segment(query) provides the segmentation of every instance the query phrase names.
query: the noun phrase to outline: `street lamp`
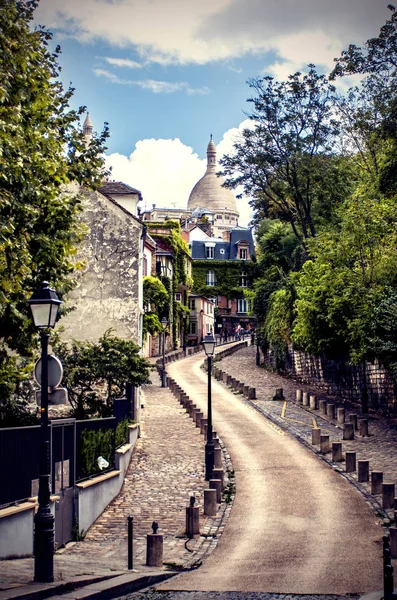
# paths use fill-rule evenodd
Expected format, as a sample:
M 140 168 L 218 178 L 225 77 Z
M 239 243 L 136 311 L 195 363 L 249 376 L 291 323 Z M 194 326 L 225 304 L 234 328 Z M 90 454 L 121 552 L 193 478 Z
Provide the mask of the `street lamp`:
M 39 329 L 41 341 L 41 406 L 40 451 L 38 505 L 38 510 L 34 518 L 34 582 L 54 582 L 53 567 L 54 543 L 54 518 L 50 506 L 50 466 L 48 410 L 48 343 L 49 335 L 47 330 L 54 327 L 61 302 L 54 290 L 50 288 L 48 282 L 43 282 L 40 288 L 34 291 L 31 298 L 28 302 L 31 310 L 35 326 Z
M 260 366 L 260 355 L 259 340 L 257 334 L 256 336 L 256 366 Z
M 211 385 L 211 379 L 212 363 L 216 342 L 212 332 L 207 334 L 202 342 L 207 359 L 208 369 L 208 401 L 207 418 L 208 422 L 207 431 L 207 438 L 205 448 L 205 479 L 209 481 L 212 477 L 212 473 L 214 466 L 214 445 L 212 423 L 212 408 Z
M 183 319 L 182 326 L 183 345 L 183 350 L 185 357 L 186 355 L 186 320 L 187 314 L 184 310 L 182 314 Z
M 162 359 L 162 364 L 161 383 L 161 387 L 165 388 L 166 386 L 166 379 L 165 358 L 165 341 L 166 331 L 165 331 L 168 324 L 166 317 L 162 317 L 161 323 L 163 330 L 163 338 Z

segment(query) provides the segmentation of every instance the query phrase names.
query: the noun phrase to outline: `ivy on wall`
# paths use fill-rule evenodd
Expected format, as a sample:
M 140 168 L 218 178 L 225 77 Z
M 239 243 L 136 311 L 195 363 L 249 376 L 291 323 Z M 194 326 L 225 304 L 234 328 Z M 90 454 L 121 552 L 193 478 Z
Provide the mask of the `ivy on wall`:
M 177 348 L 178 333 L 179 325 L 181 321 L 183 310 L 189 311 L 186 307 L 180 308 L 180 304 L 175 300 L 175 293 L 177 292 L 179 285 L 185 286 L 189 289 L 193 286 L 193 281 L 186 268 L 187 258 L 190 254 L 188 245 L 183 239 L 181 233 L 180 225 L 179 221 L 167 220 L 164 222 L 146 222 L 151 237 L 156 240 L 162 240 L 174 255 L 173 272 L 172 280 L 166 277 L 159 277 L 170 295 L 169 314 L 169 320 L 172 325 L 172 336 L 174 347 Z
M 250 286 L 255 266 L 252 262 L 225 260 L 210 260 L 194 260 L 192 272 L 194 281 L 193 292 L 207 297 L 220 296 L 224 296 L 228 299 L 235 298 L 243 298 L 246 288 L 240 286 L 240 281 L 242 272 L 247 273 L 247 286 Z M 216 286 L 207 286 L 207 271 L 215 271 Z

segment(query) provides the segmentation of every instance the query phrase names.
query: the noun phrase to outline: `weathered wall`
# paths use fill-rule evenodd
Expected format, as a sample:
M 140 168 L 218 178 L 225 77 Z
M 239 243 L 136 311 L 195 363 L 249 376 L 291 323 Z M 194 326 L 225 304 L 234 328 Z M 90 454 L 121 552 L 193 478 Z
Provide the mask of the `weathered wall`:
M 395 411 L 397 410 L 397 399 L 395 393 L 395 385 L 390 375 L 384 367 L 377 362 L 354 366 L 350 365 L 347 360 L 330 360 L 324 357 L 316 357 L 289 347 L 286 358 L 286 371 L 290 376 L 303 382 L 316 385 L 325 388 L 327 392 L 360 404 L 365 384 L 367 389 L 369 406 L 376 409 L 380 408 Z M 269 353 L 265 359 L 274 367 L 273 356 Z
M 89 229 L 77 260 L 83 260 L 85 265 L 78 277 L 78 286 L 68 297 L 68 306 L 75 306 L 75 310 L 63 318 L 60 324 L 64 327 L 63 339 L 96 340 L 108 329 L 112 328 L 119 337 L 131 339 L 141 346 L 141 295 L 142 225 L 124 209 L 98 192 L 93 192 L 86 196 L 83 220 Z

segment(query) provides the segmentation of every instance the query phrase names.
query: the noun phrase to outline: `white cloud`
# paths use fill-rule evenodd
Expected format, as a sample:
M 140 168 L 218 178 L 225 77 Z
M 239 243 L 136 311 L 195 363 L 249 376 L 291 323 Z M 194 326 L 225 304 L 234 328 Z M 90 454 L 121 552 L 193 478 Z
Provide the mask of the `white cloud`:
M 159 207 L 186 207 L 191 190 L 198 180 L 204 175 L 206 167 L 206 160 L 201 160 L 191 147 L 187 146 L 177 139 L 147 139 L 137 142 L 134 151 L 128 156 L 115 153 L 107 157 L 107 167 L 112 167 L 112 179 L 120 180 L 138 189 L 142 192 L 145 207 L 150 208 L 154 203 Z M 244 127 L 251 126 L 251 122 L 245 121 L 238 128 L 234 128 L 226 132 L 218 146 L 217 151 L 218 160 L 225 153 L 230 153 L 233 149 L 233 144 L 239 131 Z M 239 224 L 245 226 L 251 220 L 252 216 L 248 201 L 244 200 L 237 200 L 237 207 L 240 213 Z M 240 190 L 235 190 L 236 195 Z
M 209 88 L 204 86 L 200 88 L 193 88 L 186 82 L 168 82 L 149 79 L 143 80 L 129 80 L 120 78 L 115 74 L 105 69 L 99 68 L 94 68 L 93 71 L 98 77 L 104 77 L 113 83 L 121 85 L 134 85 L 140 87 L 140 88 L 149 90 L 156 94 L 161 93 L 170 94 L 168 93 L 184 92 L 190 95 L 205 95 L 210 92 Z
M 200 64 L 242 56 L 250 52 L 257 53 L 276 51 L 281 59 L 277 62 L 289 62 L 300 67 L 310 61 L 318 65 L 329 65 L 332 58 L 340 54 L 340 50 L 350 42 L 360 43 L 375 34 L 390 15 L 383 0 L 303 0 L 212 0 L 114 0 L 110 2 L 106 0 L 41 0 L 37 11 L 36 20 L 42 22 L 52 30 L 56 29 L 66 35 L 88 43 L 100 39 L 116 47 L 132 48 L 146 62 L 155 62 L 163 65 L 196 63 Z
M 124 58 L 110 57 L 104 57 L 104 60 L 109 64 L 116 67 L 121 68 L 139 69 L 143 67 L 143 64 L 141 64 L 135 61 L 128 59 Z

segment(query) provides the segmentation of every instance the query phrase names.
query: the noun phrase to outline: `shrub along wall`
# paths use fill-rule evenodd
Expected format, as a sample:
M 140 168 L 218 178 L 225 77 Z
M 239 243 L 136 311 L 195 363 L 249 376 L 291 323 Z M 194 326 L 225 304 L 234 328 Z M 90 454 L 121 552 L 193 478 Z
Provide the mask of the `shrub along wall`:
M 327 393 L 333 394 L 356 403 L 361 403 L 363 391 L 366 389 L 368 396 L 368 406 L 371 408 L 397 412 L 396 386 L 391 376 L 382 365 L 377 362 L 354 366 L 349 364 L 347 360 L 331 360 L 324 357 L 318 357 L 296 350 L 289 345 L 285 362 L 285 370 L 288 375 L 305 383 L 313 384 L 326 389 Z M 269 351 L 266 357 L 266 362 L 275 368 L 275 358 Z

